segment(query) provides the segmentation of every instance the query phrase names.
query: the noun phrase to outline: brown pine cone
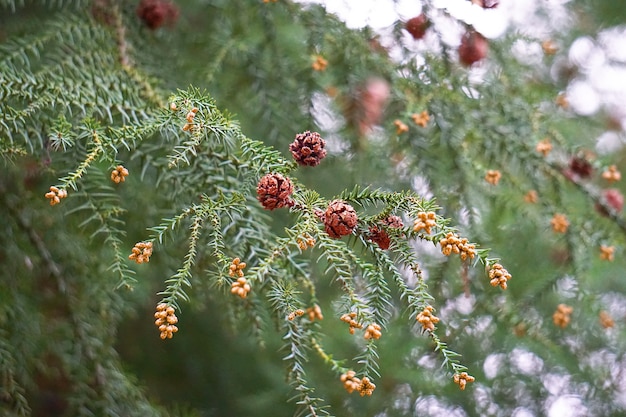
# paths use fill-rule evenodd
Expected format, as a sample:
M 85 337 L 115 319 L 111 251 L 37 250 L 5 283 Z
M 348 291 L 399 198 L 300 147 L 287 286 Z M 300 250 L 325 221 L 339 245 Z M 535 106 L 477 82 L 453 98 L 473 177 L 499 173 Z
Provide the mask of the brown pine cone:
M 391 228 L 400 228 L 404 227 L 402 220 L 399 216 L 393 215 L 391 215 L 386 218 L 383 221 L 384 224 Z
M 592 175 L 593 171 L 593 165 L 583 156 L 574 156 L 570 161 L 569 165 L 569 169 L 576 174 L 581 178 L 588 178 Z
M 385 250 L 389 248 L 391 241 L 389 236 L 387 232 L 382 228 L 376 225 L 369 227 L 369 239 L 378 245 L 381 249 Z M 399 216 L 391 215 L 381 221 L 385 225 L 390 228 L 401 228 L 404 226 L 402 220 Z
M 377 244 L 382 250 L 386 250 L 389 248 L 391 241 L 389 236 L 387 232 L 383 229 L 377 226 L 370 226 L 368 239 Z
M 266 210 L 271 210 L 291 205 L 290 195 L 293 193 L 294 188 L 290 179 L 278 173 L 270 173 L 261 178 L 257 187 L 257 198 Z
M 325 230 L 331 238 L 339 239 L 342 236 L 351 234 L 351 233 L 356 226 L 358 220 L 356 212 L 352 206 L 341 200 L 334 200 L 329 205 L 324 214 L 324 222 Z
M 317 132 L 304 131 L 306 132 L 296 135 L 294 142 L 290 144 L 289 148 L 294 158 L 300 165 L 311 166 L 317 166 L 326 155 L 325 145 L 326 143 Z
M 176 5 L 166 0 L 141 0 L 136 10 L 136 13 L 150 29 L 154 30 L 157 29 L 165 24 L 172 25 L 177 20 L 179 11 Z

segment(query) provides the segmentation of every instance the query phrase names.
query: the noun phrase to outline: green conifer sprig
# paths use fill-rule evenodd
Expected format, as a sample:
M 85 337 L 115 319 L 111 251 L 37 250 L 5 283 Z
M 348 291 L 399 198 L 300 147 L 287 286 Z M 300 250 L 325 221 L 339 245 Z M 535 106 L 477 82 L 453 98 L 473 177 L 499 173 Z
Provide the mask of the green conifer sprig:
M 9 411 L 15 416 L 26 417 L 31 415 L 31 410 L 26 395 L 26 391 L 15 371 L 19 368 L 15 358 L 13 357 L 12 350 L 6 337 L 6 332 L 0 329 L 0 378 L 2 381 L 2 387 L 0 390 L 0 396 L 3 402 L 7 403 L 7 411 Z

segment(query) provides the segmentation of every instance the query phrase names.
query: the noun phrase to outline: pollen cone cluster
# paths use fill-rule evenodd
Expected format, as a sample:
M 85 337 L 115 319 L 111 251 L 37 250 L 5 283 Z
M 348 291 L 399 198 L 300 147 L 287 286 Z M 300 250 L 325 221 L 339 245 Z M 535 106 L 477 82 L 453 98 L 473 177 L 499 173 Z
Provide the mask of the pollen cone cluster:
M 416 321 L 420 323 L 424 330 L 434 331 L 436 324 L 441 320 L 437 317 L 432 314 L 433 310 L 434 310 L 432 306 L 426 306 L 416 317 Z
M 138 242 L 132 249 L 131 255 L 129 255 L 129 259 L 134 261 L 139 264 L 145 263 L 149 262 L 149 259 L 152 253 L 153 247 L 152 242 Z
M 476 254 L 475 244 L 470 244 L 467 238 L 461 238 L 453 232 L 448 232 L 446 237 L 440 240 L 440 244 L 441 248 L 443 254 L 447 256 L 451 255 L 452 253 L 459 254 L 463 261 L 468 258 L 473 259 Z
M 571 320 L 571 315 L 573 311 L 572 307 L 565 304 L 559 304 L 556 310 L 553 315 L 553 320 L 554 324 L 562 328 L 567 327 Z
M 175 309 L 172 307 L 164 303 L 162 303 L 156 306 L 156 312 L 154 315 L 155 319 L 155 324 L 158 328 L 160 332 L 161 339 L 171 339 L 178 330 L 176 323 L 178 323 L 178 320 L 175 314 Z
M 50 186 L 49 190 L 51 190 L 49 192 L 45 194 L 45 197 L 50 200 L 50 205 L 53 206 L 60 203 L 60 200 L 67 197 L 67 191 L 63 189 L 60 189 L 54 186 Z
M 511 279 L 510 273 L 499 263 L 495 263 L 489 271 L 490 284 L 495 287 L 499 286 L 503 289 L 507 289 L 507 281 Z

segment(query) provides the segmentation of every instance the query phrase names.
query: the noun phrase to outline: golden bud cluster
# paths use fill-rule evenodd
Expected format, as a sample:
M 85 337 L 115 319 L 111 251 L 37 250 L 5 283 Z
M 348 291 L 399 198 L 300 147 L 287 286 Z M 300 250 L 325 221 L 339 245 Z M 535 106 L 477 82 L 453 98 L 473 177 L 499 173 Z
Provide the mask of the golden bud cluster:
M 354 334 L 355 330 L 356 329 L 360 329 L 363 327 L 362 324 L 358 323 L 355 319 L 357 315 L 355 312 L 350 312 L 352 313 L 348 313 L 341 316 L 340 320 L 349 324 L 349 330 L 350 334 Z
M 371 396 L 376 387 L 376 385 L 372 383 L 368 377 L 366 376 L 361 379 L 361 383 L 357 389 L 358 389 L 360 395 L 363 396 L 368 395 L 366 396 Z
M 375 323 L 371 323 L 366 329 L 364 334 L 364 338 L 367 340 L 372 339 L 378 339 L 380 338 L 382 334 L 380 325 Z
M 534 204 L 537 203 L 538 199 L 538 194 L 536 190 L 531 190 L 527 192 L 524 197 L 524 201 L 530 204 Z
M 323 320 L 323 315 L 321 309 L 319 305 L 316 304 L 312 307 L 307 308 L 306 312 L 309 316 L 309 320 L 312 322 L 316 320 Z
M 50 200 L 50 205 L 53 206 L 60 203 L 60 200 L 67 197 L 67 191 L 63 189 L 60 189 L 54 186 L 50 186 L 49 190 L 51 190 L 44 196 Z
M 543 51 L 545 55 L 554 55 L 558 51 L 558 47 L 554 41 L 548 39 L 541 42 L 541 46 Z
M 123 166 L 122 165 L 118 165 L 114 170 L 112 170 L 110 177 L 112 181 L 118 184 L 125 181 L 125 179 L 129 174 L 128 170 Z
M 246 262 L 241 262 L 240 258 L 235 258 L 232 262 L 229 268 L 229 276 L 233 278 L 236 274 L 239 278 L 244 276 L 243 270 L 246 266 Z
M 568 229 L 569 225 L 569 221 L 568 221 L 566 216 L 562 214 L 556 213 L 550 221 L 553 231 L 557 233 L 566 233 Z
M 341 375 L 340 379 L 348 393 L 352 393 L 353 391 L 358 390 L 359 385 L 361 384 L 361 380 L 355 376 L 356 374 L 354 370 L 350 370 L 345 373 Z
M 308 235 L 306 235 L 297 240 L 298 247 L 303 251 L 307 249 L 308 247 L 312 247 L 315 245 L 316 241 L 314 238 Z
M 290 322 L 291 321 L 295 319 L 296 317 L 300 317 L 304 315 L 305 313 L 305 311 L 301 309 L 299 309 L 292 311 L 287 317 L 287 318 Z
M 398 119 L 395 119 L 393 123 L 396 128 L 396 134 L 398 134 L 399 135 L 409 131 L 409 127 L 404 123 Z
M 446 257 L 452 254 L 452 253 L 459 254 L 463 261 L 468 258 L 473 259 L 476 254 L 475 244 L 470 244 L 467 238 L 459 238 L 459 236 L 452 232 L 448 232 L 446 237 L 440 240 L 440 244 L 442 252 Z
M 423 311 L 417 314 L 416 319 L 423 327 L 424 330 L 427 330 L 432 332 L 435 328 L 435 324 L 436 324 L 441 320 L 432 314 L 434 310 L 432 306 L 426 306 Z
M 132 248 L 132 252 L 129 256 L 129 259 L 133 260 L 137 263 L 140 264 L 149 262 L 149 259 L 151 255 L 153 250 L 153 246 L 152 242 L 139 242 Z
M 315 60 L 312 65 L 313 70 L 318 71 L 324 71 L 327 67 L 329 62 L 320 55 L 315 55 Z
M 454 382 L 459 385 L 459 389 L 464 390 L 465 388 L 467 383 L 470 383 L 475 381 L 475 377 L 474 377 L 470 375 L 466 372 L 462 372 L 460 373 L 456 373 L 453 377 Z
M 613 246 L 609 246 L 601 245 L 600 250 L 600 258 L 603 260 L 609 261 L 613 261 L 614 259 L 614 255 L 615 247 Z
M 614 327 L 614 323 L 615 324 L 613 319 L 608 312 L 604 311 L 599 312 L 599 318 L 601 326 L 606 329 Z
M 231 293 L 237 295 L 242 298 L 246 298 L 251 289 L 251 287 L 247 282 L 246 278 L 242 277 L 239 277 L 236 281 L 231 284 Z
M 495 287 L 500 286 L 503 290 L 507 289 L 507 281 L 511 279 L 510 273 L 499 263 L 494 263 L 491 267 L 489 271 L 490 284 Z
M 414 232 L 418 232 L 424 230 L 426 234 L 431 234 L 431 228 L 436 227 L 436 214 L 433 212 L 418 212 L 417 215 L 418 219 L 414 221 L 413 230 Z
M 422 127 L 426 127 L 430 119 L 430 117 L 427 111 L 422 111 L 420 114 L 416 113 L 411 116 L 412 119 L 415 124 Z
M 493 185 L 497 185 L 500 180 L 502 176 L 501 172 L 498 170 L 488 170 L 485 176 L 485 180 L 489 183 Z
M 197 112 L 198 112 L 198 108 L 194 107 L 187 113 L 186 117 L 187 123 L 183 126 L 182 130 L 184 131 L 188 131 L 192 129 L 193 127 L 193 122 Z
M 560 108 L 567 109 L 569 106 L 569 102 L 565 93 L 563 92 L 562 92 L 558 94 L 555 100 L 556 103 L 558 107 L 562 107 Z
M 607 170 L 603 172 L 602 177 L 602 178 L 611 183 L 616 182 L 621 180 L 621 174 L 619 170 L 617 169 L 616 165 L 612 165 L 607 168 Z
M 350 370 L 345 373 L 341 375 L 340 379 L 343 384 L 345 389 L 350 393 L 358 391 L 362 397 L 366 395 L 371 396 L 376 387 L 376 385 L 372 383 L 368 377 L 364 377 L 360 379 L 355 376 L 357 374 L 352 370 Z
M 154 313 L 155 320 L 155 324 L 158 328 L 161 333 L 160 334 L 161 339 L 172 338 L 174 333 L 178 331 L 176 324 L 178 320 L 175 314 L 175 309 L 172 307 L 164 303 L 157 304 L 155 315 Z
M 549 154 L 552 149 L 552 145 L 550 139 L 548 138 L 542 139 L 544 140 L 538 142 L 535 149 L 545 157 Z
M 573 311 L 572 307 L 565 304 L 559 304 L 556 310 L 553 315 L 553 320 L 554 324 L 562 328 L 567 327 L 571 319 L 571 314 Z

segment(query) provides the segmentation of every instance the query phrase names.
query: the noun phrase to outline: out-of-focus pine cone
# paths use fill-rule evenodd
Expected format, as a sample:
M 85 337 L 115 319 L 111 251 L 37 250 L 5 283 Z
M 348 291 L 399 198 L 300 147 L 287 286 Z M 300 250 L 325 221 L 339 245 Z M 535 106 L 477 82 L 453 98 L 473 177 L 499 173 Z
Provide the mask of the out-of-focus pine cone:
M 387 226 L 391 228 L 400 228 L 404 227 L 402 220 L 399 216 L 393 215 L 389 216 L 383 220 L 383 223 Z
M 311 166 L 317 166 L 326 155 L 325 147 L 326 143 L 317 132 L 304 131 L 306 132 L 296 135 L 294 142 L 290 144 L 289 148 L 294 158 L 300 165 Z
M 164 0 L 141 0 L 135 12 L 150 29 L 154 30 L 166 24 L 171 25 L 177 20 L 179 12 L 178 7 L 170 1 Z
M 592 175 L 593 171 L 593 167 L 591 163 L 585 157 L 581 156 L 576 156 L 571 159 L 569 165 L 569 169 L 576 174 L 581 178 L 588 178 Z
M 324 214 L 324 222 L 325 230 L 331 238 L 339 239 L 342 236 L 351 234 L 353 230 L 357 225 L 358 219 L 355 209 L 350 205 L 343 201 L 339 200 L 334 200 L 329 205 Z
M 604 202 L 607 206 L 611 208 L 617 213 L 621 213 L 624 205 L 624 197 L 620 190 L 613 188 L 607 189 L 602 192 L 602 198 Z M 609 212 L 606 207 L 601 204 L 596 204 L 596 209 L 601 215 L 605 216 L 609 216 Z
M 381 249 L 385 250 L 389 248 L 391 241 L 389 236 L 387 232 L 382 228 L 376 225 L 369 227 L 369 239 L 378 245 Z M 391 215 L 381 221 L 383 224 L 390 228 L 402 228 L 404 225 L 401 218 L 399 216 Z
M 264 208 L 268 210 L 289 206 L 291 202 L 290 196 L 293 192 L 294 188 L 290 179 L 278 173 L 270 173 L 261 178 L 257 186 L 257 198 Z
M 387 232 L 383 229 L 378 226 L 370 226 L 369 231 L 369 240 L 377 244 L 381 249 L 385 250 L 389 248 L 391 241 L 389 236 Z

